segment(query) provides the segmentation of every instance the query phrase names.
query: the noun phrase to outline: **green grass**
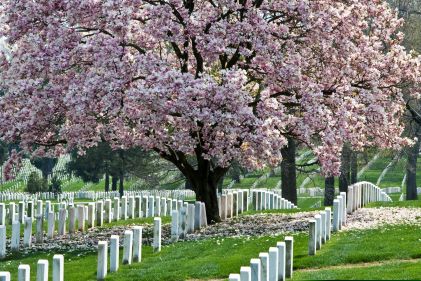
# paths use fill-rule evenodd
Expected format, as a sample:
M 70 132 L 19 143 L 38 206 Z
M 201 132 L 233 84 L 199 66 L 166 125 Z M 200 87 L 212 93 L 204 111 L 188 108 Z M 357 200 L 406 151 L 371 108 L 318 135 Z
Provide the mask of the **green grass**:
M 297 205 L 301 210 L 308 209 L 312 208 L 317 202 L 321 202 L 321 206 L 323 206 L 323 198 L 321 197 L 298 197 L 298 200 Z
M 420 270 L 419 261 L 415 263 L 406 262 L 406 260 L 417 259 L 421 258 L 421 234 L 418 226 L 398 225 L 373 230 L 344 232 L 334 235 L 332 241 L 328 242 L 318 253 L 315 257 L 310 257 L 305 255 L 300 257 L 294 261 L 294 267 L 299 270 L 294 275 L 294 280 L 355 279 L 403 279 L 412 278 L 419 279 Z M 399 270 L 400 265 L 404 266 Z M 371 262 L 374 266 L 369 266 Z M 335 268 L 329 268 L 335 265 Z
M 316 256 L 307 256 L 307 249 L 308 237 L 306 233 L 294 233 L 294 280 L 323 279 L 370 279 L 375 278 L 390 279 L 415 278 L 421 272 L 420 261 L 408 262 L 408 260 L 421 258 L 421 233 L 418 226 L 398 225 L 373 230 L 341 232 L 333 235 L 331 240 L 318 251 Z M 248 265 L 251 258 L 256 258 L 260 252 L 265 252 L 278 241 L 282 241 L 284 237 L 280 236 L 216 238 L 191 242 L 181 242 L 163 247 L 161 253 L 153 254 L 150 246 L 143 246 L 143 262 L 130 265 L 121 265 L 117 273 L 109 274 L 106 280 L 134 280 L 147 281 L 158 280 L 173 281 L 195 279 L 227 278 L 228 274 L 239 272 L 240 267 Z M 96 252 L 65 252 L 65 280 L 95 280 L 96 262 Z M 0 270 L 7 270 L 12 272 L 12 276 L 16 276 L 17 266 L 21 263 L 30 264 L 32 268 L 31 273 L 35 274 L 35 264 L 38 259 L 47 258 L 51 261 L 53 255 L 44 251 L 29 255 L 17 255 L 0 263 Z M 401 265 L 406 270 L 399 270 Z M 371 266 L 365 263 L 376 263 Z
M 347 267 L 336 267 L 327 269 L 304 271 L 295 273 L 294 280 L 374 280 L 372 279 L 381 280 L 419 280 L 421 275 L 421 261 L 417 260 L 412 260 L 408 261 L 394 261 L 382 263 L 378 265 L 374 264 L 363 264 L 359 266 Z
M 64 187 L 62 190 L 64 191 L 62 192 L 76 192 L 80 190 L 85 184 L 82 180 L 78 180 L 70 183 L 66 185 L 66 183 L 63 183 Z
M 382 172 L 386 167 L 392 160 L 392 155 L 387 151 L 381 154 L 381 155 L 372 165 L 366 172 L 362 174 L 358 181 L 367 181 L 376 184 L 379 177 Z
M 400 187 L 402 183 L 402 181 L 406 172 L 405 167 L 406 163 L 406 159 L 402 158 L 393 166 L 390 168 L 380 183 L 380 187 Z
M 162 247 L 162 251 L 157 254 L 153 254 L 150 246 L 144 246 L 142 250 L 143 253 L 142 262 L 130 265 L 120 265 L 119 272 L 109 275 L 106 280 L 163 280 L 167 281 L 184 280 L 192 278 L 223 278 L 228 277 L 229 273 L 239 271 L 240 265 L 245 265 L 249 263 L 250 258 L 258 256 L 259 252 L 272 246 L 275 246 L 277 241 L 281 241 L 283 237 L 264 237 L 244 239 L 244 238 L 218 238 L 193 242 L 182 242 Z M 65 280 L 96 280 L 96 252 L 64 252 L 65 258 Z M 48 258 L 51 264 L 52 254 L 44 252 L 29 255 L 18 255 L 1 262 L 0 267 L 0 271 L 11 271 L 13 280 L 17 279 L 17 266 L 22 263 L 31 265 L 31 275 L 35 278 L 36 268 L 36 260 Z M 120 258 L 124 252 L 120 249 Z
M 260 188 L 274 189 L 279 181 L 280 181 L 281 177 L 277 176 L 273 176 L 275 177 L 270 177 L 266 179 L 261 181 L 258 185 L 257 187 Z
M 388 194 L 391 198 L 393 201 L 399 201 L 399 199 L 401 195 L 401 193 L 391 193 L 393 194 Z
M 176 189 L 183 183 L 185 182 L 183 181 L 175 181 L 177 182 L 172 182 L 164 184 L 160 186 L 161 189 L 172 190 Z
M 236 189 L 246 189 L 251 188 L 252 184 L 256 181 L 259 176 L 254 175 L 250 175 L 250 176 L 244 178 L 238 183 L 234 184 L 233 188 Z
M 399 201 L 395 200 L 392 202 L 374 202 L 367 205 L 366 207 L 414 207 L 421 208 L 421 200 L 411 200 Z
M 22 183 L 22 181 L 16 181 L 12 182 L 7 182 L 3 184 L 0 185 L 0 191 L 5 191 L 15 185 L 19 183 Z M 24 191 L 25 186 L 22 184 L 21 184 L 18 190 L 15 190 L 19 192 Z

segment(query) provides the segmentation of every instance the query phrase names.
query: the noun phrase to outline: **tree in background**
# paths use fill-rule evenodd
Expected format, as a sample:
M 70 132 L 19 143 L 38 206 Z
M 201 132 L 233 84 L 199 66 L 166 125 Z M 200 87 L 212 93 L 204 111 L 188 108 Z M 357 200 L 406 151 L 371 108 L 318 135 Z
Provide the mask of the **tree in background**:
M 324 201 L 324 206 L 333 206 L 333 202 L 335 195 L 335 177 L 331 176 L 325 178 L 325 182 Z
M 48 189 L 48 184 L 46 179 L 41 177 L 41 179 L 36 172 L 33 172 L 29 175 L 26 187 L 26 192 L 32 193 L 43 192 L 47 192 L 49 188 Z
M 421 143 L 421 104 L 419 100 L 413 98 L 407 94 L 406 99 L 407 118 L 406 119 L 406 135 L 412 138 L 417 138 L 413 145 L 404 149 L 407 158 L 406 169 L 406 200 L 415 200 L 418 198 L 417 193 L 417 183 L 416 179 L 417 167 L 417 160 L 419 155 Z M 421 2 L 417 0 L 390 0 L 390 3 L 398 10 L 399 16 L 405 19 L 405 23 L 402 28 L 402 30 L 405 34 L 405 38 L 403 44 L 406 48 L 414 50 L 418 53 L 421 53 Z
M 66 168 L 69 173 L 72 173 L 76 176 L 81 178 L 85 182 L 89 182 L 98 183 L 102 178 L 104 174 L 109 178 L 110 173 L 110 162 L 112 158 L 111 151 L 112 151 L 106 143 L 100 143 L 96 146 L 86 150 L 84 155 L 78 155 L 76 150 L 72 151 L 71 156 L 71 161 L 68 163 Z M 109 191 L 109 179 L 105 183 L 105 191 Z
M 281 167 L 281 181 L 282 197 L 287 199 L 297 205 L 297 196 L 296 173 L 296 142 L 294 138 L 288 136 L 288 144 L 281 149 L 282 156 Z
M 305 144 L 313 150 L 326 175 L 339 174 L 341 149 L 344 143 L 350 143 L 354 149 L 361 149 L 368 144 L 378 144 L 381 148 L 406 146 L 411 141 L 400 137 L 403 127 L 401 121 L 404 105 L 401 88 L 408 83 L 416 83 L 419 76 L 418 61 L 401 47 L 402 36 L 398 31 L 402 23 L 385 2 L 372 0 L 350 1 L 335 0 L 255 1 L 154 0 L 148 1 L 93 1 L 60 0 L 52 2 L 25 0 L 2 0 L 2 32 L 10 48 L 10 54 L 1 56 L 0 82 L 7 94 L 0 98 L 0 136 L 7 141 L 19 141 L 24 150 L 40 156 L 44 153 L 57 154 L 75 149 L 86 150 L 105 139 L 115 151 L 138 147 L 157 152 L 159 156 L 175 165 L 191 183 L 198 200 L 205 202 L 208 222 L 220 221 L 217 200 L 217 185 L 235 160 L 249 169 L 278 164 L 284 155 L 293 155 L 284 148 L 292 148 L 290 138 Z M 286 191 L 286 198 L 295 202 L 295 193 Z
M 104 191 L 110 191 L 110 176 L 111 178 L 111 190 L 116 191 L 118 190 L 122 196 L 124 189 L 124 180 L 128 177 L 134 177 L 142 180 L 146 182 L 148 186 L 158 186 L 162 180 L 170 172 L 174 171 L 174 166 L 160 160 L 154 153 L 143 150 L 139 148 L 133 148 L 126 150 L 119 149 L 114 151 L 108 143 L 102 142 L 95 146 L 87 149 L 83 155 L 79 155 L 75 150 L 71 154 L 71 160 L 67 165 L 68 172 L 73 174 L 78 177 L 82 178 L 83 181 L 97 183 L 104 177 Z
M 48 176 L 52 175 L 53 171 L 54 168 L 58 161 L 58 159 L 57 158 L 41 157 L 39 158 L 37 158 L 31 159 L 31 164 L 33 165 L 40 170 L 41 170 L 42 174 L 42 177 L 47 180 L 48 178 Z
M 58 176 L 53 176 L 51 180 L 51 182 L 49 186 L 49 192 L 53 192 L 55 194 L 60 194 L 62 191 L 61 187 L 62 183 L 57 177 Z

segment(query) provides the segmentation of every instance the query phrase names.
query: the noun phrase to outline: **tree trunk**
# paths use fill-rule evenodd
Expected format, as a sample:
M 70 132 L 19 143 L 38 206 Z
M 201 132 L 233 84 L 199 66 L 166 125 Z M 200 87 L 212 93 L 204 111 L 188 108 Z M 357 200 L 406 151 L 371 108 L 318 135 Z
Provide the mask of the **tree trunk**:
M 117 189 L 118 177 L 116 176 L 112 176 L 112 191 L 117 191 Z
M 218 193 L 222 194 L 220 193 L 222 193 L 224 178 L 224 176 L 222 176 L 219 180 L 217 185 Z
M 42 173 L 42 178 L 46 180 L 48 179 L 48 171 L 46 167 L 43 167 L 41 171 Z
M 203 158 L 203 154 L 204 152 L 200 146 L 195 147 L 195 153 L 197 162 L 194 166 L 188 160 L 186 155 L 178 151 L 170 151 L 172 153 L 160 152 L 160 156 L 174 164 L 183 174 L 191 184 L 192 188 L 196 195 L 196 200 L 204 203 L 206 209 L 207 223 L 212 224 L 221 221 L 219 214 L 217 191 L 219 180 L 224 177 L 229 168 L 230 167 L 224 167 L 218 166 L 211 160 Z
M 119 150 L 119 155 L 121 163 L 120 165 L 119 174 L 119 192 L 121 198 L 124 194 L 124 176 L 126 168 L 125 167 L 125 154 L 123 149 Z
M 207 181 L 205 180 L 201 181 L 200 185 L 196 188 L 196 201 L 200 201 L 205 203 L 207 219 L 208 224 L 212 224 L 221 221 L 219 214 L 219 211 L 217 195 L 217 184 L 218 180 L 213 178 L 209 177 Z
M 296 177 L 296 173 L 295 152 L 296 148 L 295 139 L 288 137 L 288 146 L 281 149 L 281 153 L 283 158 L 281 164 L 281 179 L 282 197 L 288 200 L 297 205 L 297 198 Z
M 343 147 L 341 158 L 340 176 L 339 179 L 339 188 L 340 192 L 347 192 L 348 190 L 348 186 L 350 183 L 350 166 L 351 154 L 351 150 L 348 144 L 345 144 Z
M 350 183 L 353 184 L 357 182 L 358 180 L 358 154 L 356 151 L 352 151 L 351 156 L 351 167 Z
M 417 198 L 417 185 L 416 180 L 417 160 L 420 148 L 420 141 L 417 141 L 413 147 L 407 149 L 407 157 L 406 178 L 406 200 L 416 200 Z
M 235 174 L 232 176 L 232 180 L 236 182 L 236 183 L 240 183 L 240 174 Z
M 120 172 L 119 179 L 119 192 L 121 198 L 124 194 L 124 173 L 122 172 Z
M 335 179 L 332 175 L 331 177 L 326 177 L 325 180 L 325 187 L 324 202 L 324 206 L 332 206 L 333 204 L 335 189 L 334 185 L 335 181 Z
M 193 190 L 192 185 L 188 179 L 186 179 L 185 183 L 184 187 L 185 185 L 185 189 L 187 189 L 192 190 L 192 188 Z
M 106 193 L 107 192 L 109 191 L 110 182 L 108 170 L 105 174 L 105 183 L 104 187 Z

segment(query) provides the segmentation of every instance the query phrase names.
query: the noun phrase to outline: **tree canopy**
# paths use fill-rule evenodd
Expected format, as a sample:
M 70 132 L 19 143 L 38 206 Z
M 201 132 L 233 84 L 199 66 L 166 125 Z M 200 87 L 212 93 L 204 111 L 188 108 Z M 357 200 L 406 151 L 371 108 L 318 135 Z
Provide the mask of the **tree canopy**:
M 2 55 L 0 81 L 7 94 L 0 99 L 0 136 L 7 141 L 19 141 L 22 148 L 37 155 L 53 149 L 55 153 L 91 147 L 104 140 L 114 148 L 140 147 L 156 151 L 160 156 L 173 163 L 190 181 L 199 199 L 206 202 L 215 201 L 215 186 L 234 160 L 247 167 L 258 167 L 277 164 L 282 157 L 281 148 L 287 145 L 287 137 L 293 137 L 313 149 L 325 173 L 338 174 L 343 143 L 350 143 L 355 150 L 368 145 L 396 148 L 408 144 L 410 140 L 400 137 L 403 129 L 401 118 L 405 107 L 401 87 L 419 83 L 419 58 L 407 52 L 401 44 L 403 37 L 399 30 L 403 22 L 386 2 L 378 0 L 278 0 L 238 0 L 106 0 L 102 1 L 58 0 L 23 1 L 3 0 L 1 6 L 1 34 L 5 37 L 11 53 Z M 195 165 L 188 161 L 189 155 L 196 158 Z M 217 212 L 213 210 L 208 209 L 208 219 Z

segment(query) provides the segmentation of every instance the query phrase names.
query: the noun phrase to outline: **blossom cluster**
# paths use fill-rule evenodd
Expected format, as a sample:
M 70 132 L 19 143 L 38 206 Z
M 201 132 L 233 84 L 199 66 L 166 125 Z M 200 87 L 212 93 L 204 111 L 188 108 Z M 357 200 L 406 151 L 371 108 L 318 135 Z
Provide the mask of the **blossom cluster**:
M 252 1 L 206 0 L 3 0 L 0 9 L 0 35 L 5 37 L 10 50 L 0 56 L 0 83 L 6 94 L 0 101 L 0 136 L 7 141 L 19 141 L 24 150 L 32 151 L 35 146 L 48 150 L 60 145 L 60 149 L 88 148 L 105 139 L 115 147 L 125 148 L 139 146 L 166 154 L 194 155 L 214 161 L 216 166 L 227 167 L 234 159 L 249 167 L 278 163 L 281 159 L 280 149 L 287 144 L 286 136 L 291 136 L 312 148 L 326 173 L 338 173 L 342 145 L 348 141 L 357 150 L 369 145 L 398 148 L 410 141 L 400 136 L 403 130 L 401 119 L 404 109 L 402 88 L 418 84 L 420 67 L 419 58 L 409 53 L 401 45 L 403 35 L 399 32 L 402 22 L 388 4 L 380 0 L 258 0 Z

